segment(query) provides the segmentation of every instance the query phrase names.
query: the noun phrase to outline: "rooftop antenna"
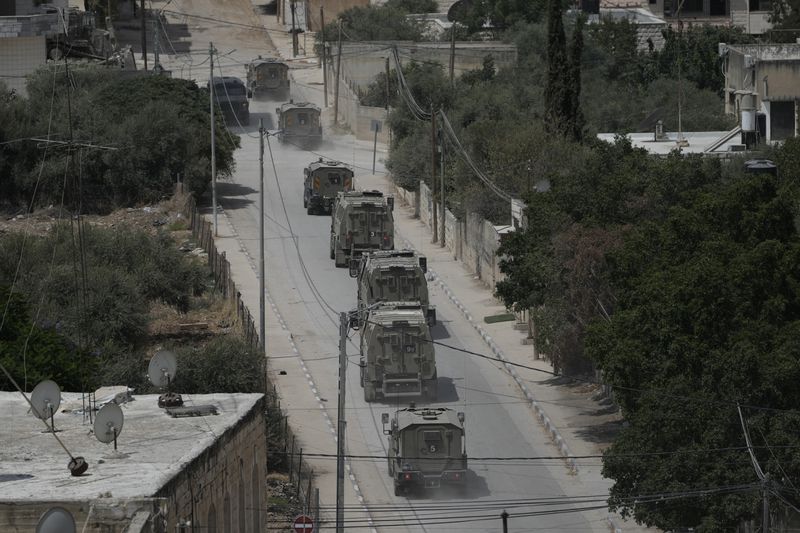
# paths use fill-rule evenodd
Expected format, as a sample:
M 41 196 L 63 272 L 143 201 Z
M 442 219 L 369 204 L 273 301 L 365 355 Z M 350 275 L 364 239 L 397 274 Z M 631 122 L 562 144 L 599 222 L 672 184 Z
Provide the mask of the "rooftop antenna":
M 155 386 L 162 389 L 166 388 L 166 393 L 160 395 L 158 401 L 158 406 L 162 408 L 167 407 L 179 407 L 183 405 L 181 396 L 171 391 L 172 382 L 176 374 L 177 366 L 177 359 L 172 351 L 162 350 L 155 353 L 149 364 L 148 371 L 148 376 L 151 383 Z
M 70 512 L 61 507 L 54 507 L 47 510 L 40 518 L 36 527 L 36 533 L 76 533 L 76 527 L 74 519 Z
M 117 453 L 117 439 L 123 427 L 124 421 L 124 416 L 120 407 L 116 404 L 112 402 L 107 404 L 102 407 L 95 417 L 94 428 L 95 437 L 101 442 L 106 444 L 113 441 L 114 445 L 114 452 Z
M 41 419 L 46 423 L 49 418 L 50 426 L 43 432 L 56 432 L 54 424 L 54 413 L 58 410 L 61 400 L 61 396 L 59 387 L 53 380 L 46 380 L 39 383 L 34 389 L 31 394 L 31 405 L 34 416 Z

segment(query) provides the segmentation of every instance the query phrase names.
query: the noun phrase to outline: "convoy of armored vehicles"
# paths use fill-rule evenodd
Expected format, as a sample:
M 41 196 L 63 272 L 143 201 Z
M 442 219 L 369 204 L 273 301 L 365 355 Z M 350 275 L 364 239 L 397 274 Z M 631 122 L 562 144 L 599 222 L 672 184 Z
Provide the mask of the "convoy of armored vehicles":
M 312 163 L 304 169 L 304 186 L 303 205 L 308 214 L 331 214 L 333 202 L 338 192 L 347 192 L 353 190 L 354 173 L 346 164 L 336 161 L 324 161 L 321 156 L 318 161 Z
M 394 249 L 393 197 L 384 195 L 378 191 L 338 192 L 332 209 L 330 239 L 330 258 L 334 260 L 337 267 L 347 267 L 351 258 L 355 259 L 368 252 Z
M 412 403 L 411 407 L 397 410 L 391 420 L 388 413 L 382 413 L 383 432 L 388 436 L 388 472 L 393 480 L 395 496 L 399 496 L 415 488 L 435 489 L 443 485 L 455 486 L 462 490 L 466 488 L 467 460 L 464 422 L 466 417 L 463 412 L 456 412 L 448 408 L 415 408 Z

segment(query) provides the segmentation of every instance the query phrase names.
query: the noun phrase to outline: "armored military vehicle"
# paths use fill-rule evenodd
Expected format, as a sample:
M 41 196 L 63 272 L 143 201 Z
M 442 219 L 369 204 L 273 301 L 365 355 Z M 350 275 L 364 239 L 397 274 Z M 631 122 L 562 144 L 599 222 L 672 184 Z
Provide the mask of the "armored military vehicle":
M 333 201 L 339 191 L 352 191 L 354 173 L 348 166 L 341 162 L 335 161 L 325 161 L 320 157 L 318 161 L 312 163 L 304 169 L 304 187 L 303 206 L 307 209 L 307 213 L 331 214 Z
M 350 275 L 357 278 L 358 296 L 358 307 L 361 311 L 378 301 L 391 301 L 416 302 L 421 306 L 430 326 L 435 325 L 436 319 L 436 309 L 430 305 L 426 279 L 427 265 L 426 257 L 417 254 L 412 250 L 393 250 L 366 253 L 361 256 L 360 261 L 351 258 Z
M 360 257 L 363 252 L 394 249 L 394 237 L 393 214 L 394 198 L 377 191 L 353 191 L 349 192 L 338 192 L 332 210 L 330 238 L 330 258 L 335 260 L 336 267 L 347 267 L 350 259 Z
M 251 93 L 240 79 L 235 77 L 225 76 L 223 77 L 213 77 L 214 97 L 220 108 L 223 114 L 227 126 L 235 126 L 240 124 L 243 126 L 249 125 L 249 105 L 248 98 L 251 97 Z
M 388 413 L 382 413 L 383 432 L 388 436 L 388 471 L 394 482 L 394 492 L 397 497 L 413 488 L 435 489 L 443 485 L 455 486 L 462 489 L 466 489 L 467 461 L 464 420 L 464 413 L 447 408 L 415 408 L 413 404 L 409 408 L 397 410 L 390 422 Z
M 379 399 L 390 399 L 421 396 L 431 401 L 437 401 L 438 393 L 434 348 L 426 318 L 420 306 L 405 302 L 380 303 L 365 311 L 366 316 L 362 321 L 360 347 L 360 380 L 364 390 L 365 401 L 369 402 Z
M 287 64 L 277 59 L 270 58 L 262 59 L 260 55 L 257 59 L 252 61 L 248 64 L 247 71 L 247 86 L 252 93 L 257 96 L 262 95 L 267 95 L 279 97 L 287 97 L 290 91 L 289 68 Z
M 320 108 L 310 103 L 295 103 L 291 101 L 280 106 L 276 111 L 279 132 L 278 137 L 281 142 L 288 142 L 305 147 L 314 146 L 322 140 L 322 127 L 320 119 Z

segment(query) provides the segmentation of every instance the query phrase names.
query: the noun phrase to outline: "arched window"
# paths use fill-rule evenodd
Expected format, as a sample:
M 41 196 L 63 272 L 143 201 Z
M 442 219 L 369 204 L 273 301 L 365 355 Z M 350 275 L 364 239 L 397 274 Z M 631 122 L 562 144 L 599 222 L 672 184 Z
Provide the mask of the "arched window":
M 217 529 L 217 523 L 216 510 L 213 502 L 209 507 L 208 511 L 206 532 L 211 533 L 216 533 Z
M 226 492 L 224 500 L 223 515 L 223 528 L 226 532 L 232 530 L 232 525 L 231 506 L 230 497 L 228 492 Z
M 246 533 L 246 517 L 245 504 L 246 500 L 244 478 L 243 480 L 244 473 L 240 471 L 240 476 L 238 488 L 237 502 L 238 510 L 238 517 L 239 533 Z
M 253 527 L 252 531 L 255 533 L 261 531 L 260 513 L 261 509 L 260 486 L 258 472 L 258 465 L 254 463 L 252 474 L 251 503 Z

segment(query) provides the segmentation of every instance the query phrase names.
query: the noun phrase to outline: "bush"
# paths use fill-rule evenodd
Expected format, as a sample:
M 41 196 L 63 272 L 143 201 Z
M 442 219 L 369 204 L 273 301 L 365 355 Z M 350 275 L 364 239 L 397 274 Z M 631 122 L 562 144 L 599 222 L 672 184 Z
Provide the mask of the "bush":
M 265 374 L 265 358 L 263 354 L 250 348 L 240 337 L 224 336 L 213 339 L 202 349 L 178 349 L 178 370 L 174 389 L 182 393 L 193 394 L 247 392 L 264 392 Z

